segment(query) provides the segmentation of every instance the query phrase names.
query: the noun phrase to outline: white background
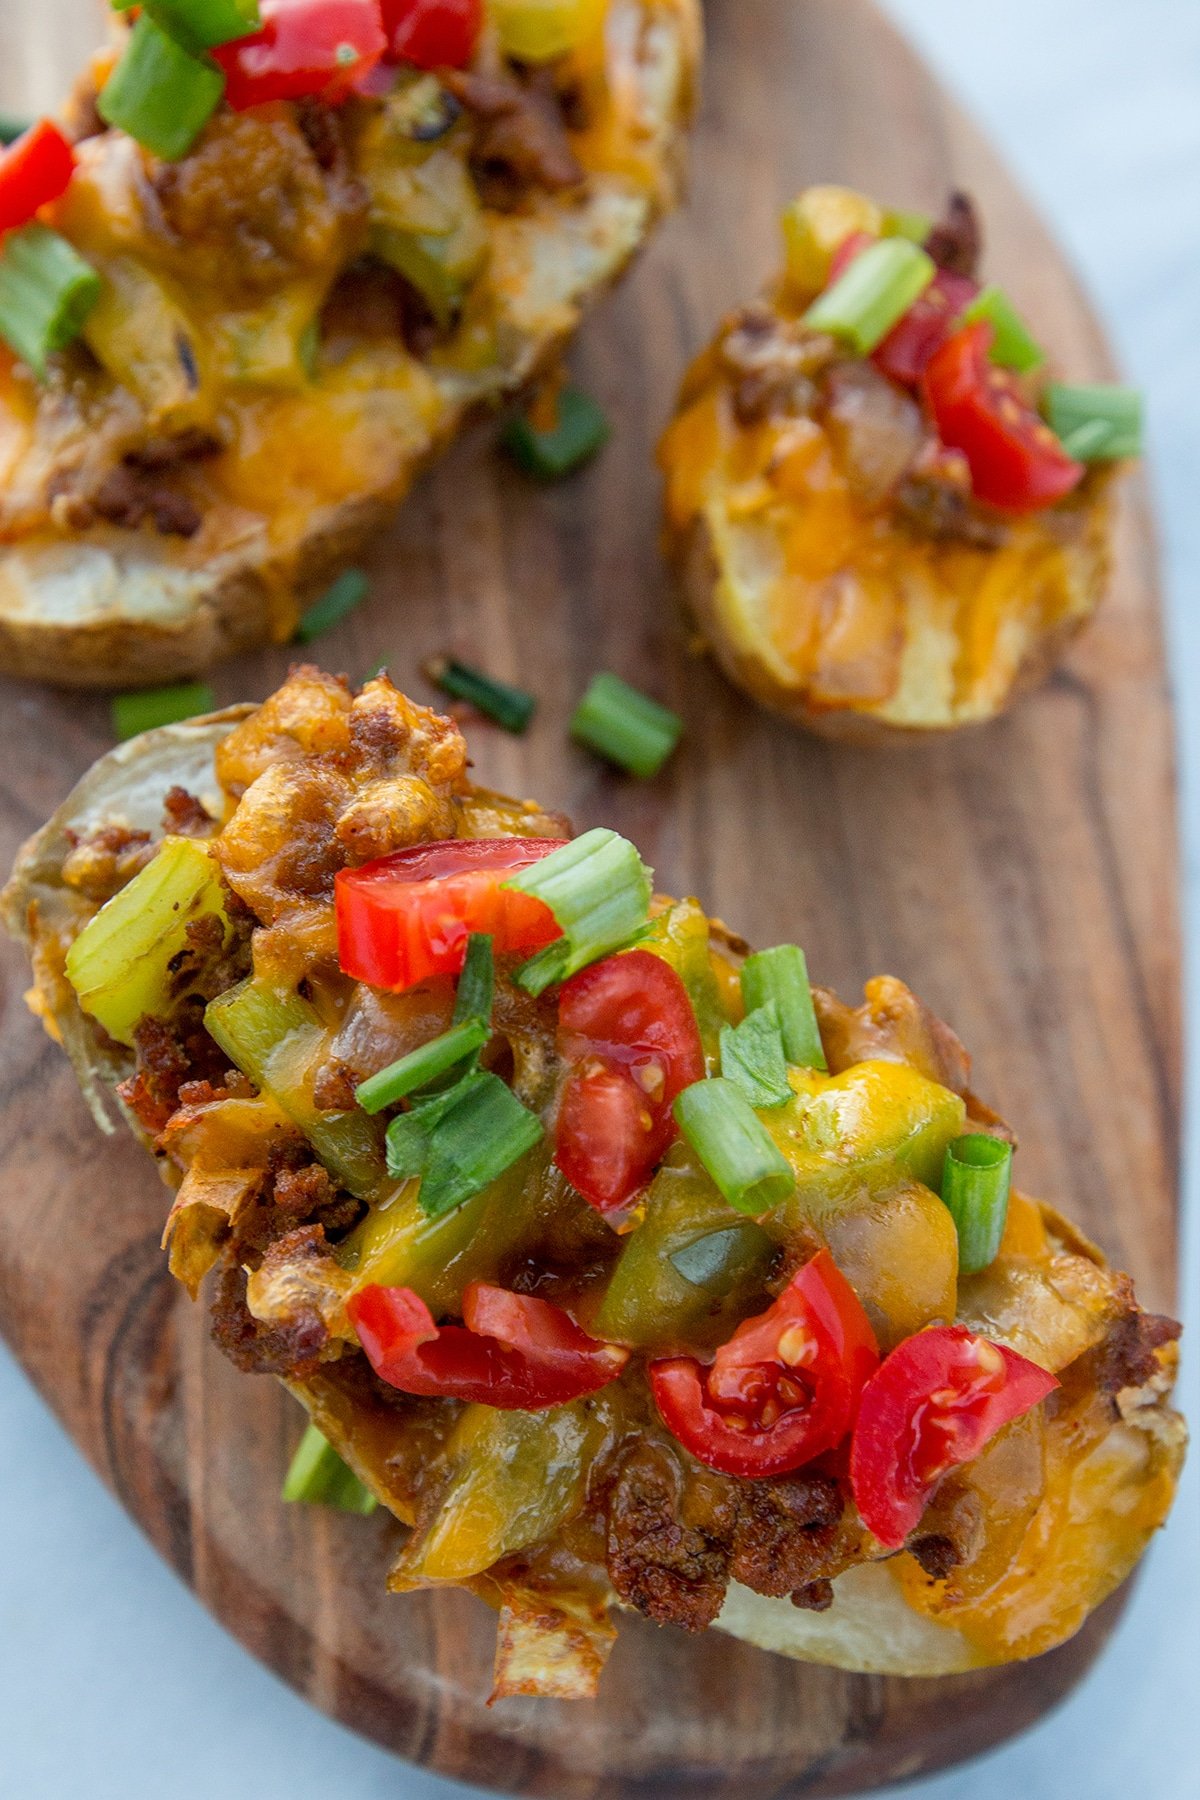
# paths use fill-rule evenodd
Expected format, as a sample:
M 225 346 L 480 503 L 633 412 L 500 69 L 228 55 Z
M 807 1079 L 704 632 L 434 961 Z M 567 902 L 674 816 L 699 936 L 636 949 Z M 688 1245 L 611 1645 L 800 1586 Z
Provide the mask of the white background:
M 75 1453 L 4 1351 L 0 1349 L 0 1797 L 50 1800 L 210 1800 L 230 1790 L 266 1800 L 469 1800 L 472 1791 L 414 1771 L 317 1716 L 228 1640 L 157 1559 Z M 890 0 L 890 8 L 963 95 L 1042 206 L 1097 297 L 1130 377 L 1150 391 L 1151 445 L 1169 577 L 1173 663 L 1180 706 L 1190 963 L 1189 1019 L 1196 1017 L 1200 915 L 1196 863 L 1200 837 L 1200 697 L 1200 612 L 1200 4 L 1185 0 Z M 1197 1532 L 1197 1456 L 1172 1526 L 1153 1551 L 1122 1630 L 1097 1671 L 1055 1716 L 1017 1743 L 981 1762 L 907 1790 L 914 1800 L 1098 1800 L 1195 1800 L 1200 1759 L 1200 1536 Z M 1195 1202 L 1198 1117 L 1195 1082 L 1189 1088 L 1188 1198 Z M 1190 1413 L 1198 1418 L 1195 1350 L 1189 1360 Z M 1196 1328 L 1195 1281 L 1189 1281 L 1189 1313 Z

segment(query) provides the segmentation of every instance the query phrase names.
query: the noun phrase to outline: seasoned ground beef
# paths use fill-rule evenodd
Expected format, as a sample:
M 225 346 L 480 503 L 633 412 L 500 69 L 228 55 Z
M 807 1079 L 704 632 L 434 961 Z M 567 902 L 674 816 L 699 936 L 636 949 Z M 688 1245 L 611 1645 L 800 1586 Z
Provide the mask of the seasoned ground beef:
M 224 1267 L 217 1277 L 211 1308 L 212 1336 L 219 1347 L 241 1370 L 299 1378 L 314 1372 L 328 1336 L 324 1322 L 314 1310 L 299 1310 L 284 1323 L 265 1324 L 253 1317 L 246 1304 L 247 1273 L 239 1264 Z
M 526 80 L 480 74 L 470 71 L 449 71 L 445 77 L 447 87 L 477 121 L 471 156 L 491 199 L 493 186 L 509 177 L 515 184 L 532 182 L 553 192 L 580 184 L 586 176 L 570 144 L 561 107 L 550 76 L 545 72 L 532 71 Z
M 933 228 L 925 242 L 925 249 L 939 267 L 955 274 L 971 279 L 976 278 L 982 250 L 982 230 L 977 212 L 969 196 L 960 191 L 953 191 L 949 197 L 946 214 Z

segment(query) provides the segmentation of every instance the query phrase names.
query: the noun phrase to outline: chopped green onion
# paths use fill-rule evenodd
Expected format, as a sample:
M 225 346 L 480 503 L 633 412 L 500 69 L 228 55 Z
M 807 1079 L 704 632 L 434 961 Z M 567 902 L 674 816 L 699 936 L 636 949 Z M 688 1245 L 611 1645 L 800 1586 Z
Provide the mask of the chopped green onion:
M 37 223 L 10 232 L 3 238 L 0 253 L 0 334 L 39 377 L 45 375 L 49 354 L 63 349 L 76 338 L 101 294 L 101 278 L 64 237 Z
M 295 632 L 295 641 L 304 644 L 309 643 L 337 625 L 361 603 L 369 590 L 369 579 L 363 571 L 355 568 L 344 571 L 301 617 Z
M 946 1149 L 941 1198 L 953 1217 L 959 1240 L 959 1272 L 969 1275 L 985 1269 L 996 1259 L 1005 1228 L 1011 1184 L 1012 1146 L 1004 1140 L 985 1134 L 970 1134 L 956 1139 Z
M 458 983 L 453 1019 L 455 1026 L 474 1019 L 489 1023 L 493 1007 L 495 980 L 493 941 L 490 935 L 477 933 L 469 935 L 464 964 Z
M 119 741 L 125 741 L 142 733 L 160 726 L 182 722 L 213 710 L 215 702 L 211 688 L 205 683 L 188 683 L 163 688 L 142 690 L 114 697 L 111 708 L 114 733 Z
M 186 155 L 220 102 L 225 90 L 225 74 L 208 57 L 194 54 L 143 11 L 130 35 L 124 53 L 97 99 L 97 109 L 106 123 L 123 131 L 164 160 L 175 161 Z
M 518 969 L 514 978 L 523 989 L 536 996 L 591 963 L 629 944 L 647 924 L 652 888 L 651 874 L 632 844 L 611 830 L 597 827 L 509 878 L 503 886 L 535 896 L 549 907 L 565 936 L 545 948 Z
M 772 1000 L 748 1014 L 740 1025 L 723 1025 L 720 1034 L 721 1073 L 739 1087 L 754 1107 L 768 1109 L 784 1104 L 793 1097 L 793 1091 L 789 1083 L 777 1002 Z
M 261 22 L 257 0 L 141 0 L 142 11 L 153 16 L 163 29 L 187 46 L 213 48 L 248 35 L 259 29 Z M 112 0 L 113 9 L 122 12 L 130 10 L 140 0 Z
M 551 431 L 539 431 L 526 413 L 515 414 L 507 423 L 501 435 L 501 445 L 526 473 L 545 481 L 558 480 L 573 472 L 593 457 L 609 438 L 610 427 L 604 413 L 597 403 L 578 389 L 567 387 L 557 395 L 557 423 Z
M 747 1011 L 752 1012 L 773 1002 L 777 1005 L 784 1054 L 789 1064 L 826 1071 L 828 1066 L 822 1045 L 804 953 L 798 946 L 785 945 L 754 954 L 748 958 L 741 971 L 741 988 Z
M 990 353 L 990 361 L 1021 374 L 1031 371 L 1045 363 L 1045 352 L 1031 335 L 1013 304 L 998 285 L 990 284 L 964 309 L 959 322 L 963 325 L 983 321 L 993 324 L 994 338 Z
M 341 1458 L 316 1426 L 310 1422 L 291 1461 L 282 1487 L 281 1498 L 286 1502 L 324 1505 L 366 1516 L 377 1510 L 377 1500 Z
M 454 1026 L 363 1082 L 355 1089 L 355 1100 L 366 1113 L 375 1114 L 443 1076 L 487 1042 L 490 1032 L 488 1023 L 477 1018 L 470 1018 Z
M 502 683 L 454 659 L 436 658 L 425 666 L 426 677 L 444 692 L 457 699 L 464 700 L 508 731 L 519 735 L 527 730 L 536 710 L 537 702 L 534 696 L 519 688 Z
M 0 145 L 7 146 L 11 144 L 31 128 L 31 121 L 16 118 L 10 115 L 0 113 Z
M 934 220 L 925 212 L 896 209 L 886 212 L 884 219 L 884 236 L 903 238 L 923 246 L 933 228 Z
M 502 1079 L 489 1072 L 475 1070 L 450 1090 L 414 1105 L 413 1110 L 394 1119 L 387 1132 L 388 1172 L 398 1179 L 421 1177 L 417 1203 L 428 1217 L 441 1217 L 492 1183 L 543 1138 L 542 1122 L 524 1106 Z
M 718 1077 L 697 1083 L 681 1092 L 674 1104 L 674 1115 L 681 1131 L 725 1199 L 738 1210 L 757 1216 L 786 1199 L 794 1191 L 795 1179 L 787 1161 L 741 1091 L 732 1081 Z
M 1139 457 L 1142 451 L 1143 400 L 1139 390 L 1111 385 L 1078 385 L 1052 384 L 1047 387 L 1043 402 L 1044 415 L 1070 456 L 1084 462 L 1112 460 Z
M 903 237 L 880 239 L 859 253 L 836 281 L 808 308 L 803 321 L 809 328 L 845 339 L 862 356 L 871 353 L 935 278 L 937 266 L 923 250 Z
M 677 746 L 684 728 L 681 718 L 615 676 L 604 672 L 595 677 L 570 721 L 571 737 L 635 776 L 646 779 L 656 775 Z

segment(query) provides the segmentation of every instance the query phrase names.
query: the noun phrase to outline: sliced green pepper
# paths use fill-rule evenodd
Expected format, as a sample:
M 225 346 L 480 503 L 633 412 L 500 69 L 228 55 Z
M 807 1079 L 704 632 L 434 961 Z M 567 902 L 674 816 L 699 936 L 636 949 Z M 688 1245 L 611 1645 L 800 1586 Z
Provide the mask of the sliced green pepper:
M 761 1299 L 776 1246 L 758 1224 L 725 1205 L 708 1178 L 677 1150 L 656 1176 L 647 1196 L 645 1220 L 627 1239 L 599 1311 L 590 1328 L 599 1338 L 662 1352 L 711 1350 L 724 1341 Z
M 351 1193 L 365 1199 L 386 1190 L 388 1181 L 383 1154 L 381 1125 L 360 1110 L 329 1112 L 318 1110 L 312 1097 L 315 1072 L 329 1054 L 330 1036 L 310 1004 L 295 992 L 283 992 L 250 978 L 209 1004 L 204 1018 L 208 1032 L 237 1067 L 274 1100 L 306 1136 L 330 1174 Z
M 584 1503 L 587 1470 L 595 1460 L 608 1431 L 611 1401 L 599 1394 L 591 1399 L 537 1412 L 503 1411 L 480 1405 L 469 1405 L 458 1422 L 445 1452 L 453 1472 L 448 1487 L 428 1527 L 409 1540 L 389 1584 L 400 1589 L 424 1581 L 466 1582 L 503 1558 L 552 1536 Z
M 94 1016 L 115 1041 L 132 1046 L 134 1029 L 143 1015 L 168 1016 L 174 1005 L 172 961 L 187 948 L 189 926 L 208 914 L 218 917 L 228 926 L 217 867 L 204 843 L 190 838 L 166 837 L 151 861 L 95 914 L 69 948 L 65 970 L 84 1011 Z

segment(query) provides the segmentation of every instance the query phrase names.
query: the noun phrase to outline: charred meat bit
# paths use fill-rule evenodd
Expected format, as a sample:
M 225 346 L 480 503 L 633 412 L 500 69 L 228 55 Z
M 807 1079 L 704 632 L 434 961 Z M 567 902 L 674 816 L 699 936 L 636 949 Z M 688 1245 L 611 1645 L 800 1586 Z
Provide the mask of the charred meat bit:
M 731 1577 L 760 1594 L 776 1597 L 797 1591 L 826 1574 L 845 1507 L 837 1480 L 822 1474 L 801 1474 L 785 1479 L 739 1484 L 738 1511 L 730 1569 Z
M 220 453 L 223 447 L 221 440 L 208 431 L 193 427 L 175 434 L 150 438 L 138 447 L 127 452 L 124 459 L 126 466 L 145 473 L 160 472 L 178 467 L 183 464 L 207 459 Z
M 949 197 L 945 217 L 934 226 L 925 242 L 926 252 L 940 268 L 973 280 L 977 275 L 982 249 L 982 231 L 978 215 L 970 196 L 956 189 Z
M 97 517 L 120 528 L 134 530 L 151 520 L 160 534 L 187 538 L 195 536 L 204 521 L 200 510 L 189 498 L 164 484 L 150 479 L 146 473 L 126 463 L 104 475 L 95 490 L 83 503 Z
M 552 78 L 547 72 L 532 72 L 525 81 L 464 71 L 448 71 L 444 77 L 447 87 L 477 121 L 472 160 L 486 178 L 512 179 L 515 183 L 531 182 L 552 192 L 579 185 L 586 176 L 572 148 Z
M 933 1533 L 911 1539 L 905 1547 L 932 1581 L 945 1581 L 963 1559 L 961 1550 L 948 1535 Z
M 154 855 L 149 833 L 113 823 L 105 825 L 83 837 L 69 831 L 71 846 L 63 861 L 62 878 L 66 886 L 97 902 L 106 901 L 130 880 Z
M 170 788 L 164 800 L 164 829 L 171 834 L 203 838 L 210 835 L 216 823 L 201 801 L 182 786 L 176 785 Z
M 730 1550 L 737 1512 L 728 1485 L 716 1478 L 711 1483 L 685 1482 L 677 1460 L 664 1448 L 645 1442 L 635 1445 L 624 1458 L 607 1501 L 607 1567 L 617 1595 L 650 1619 L 695 1633 L 709 1627 L 720 1612 L 729 1576 Z
M 792 1605 L 800 1609 L 817 1612 L 827 1611 L 834 1603 L 834 1591 L 832 1582 L 824 1577 L 809 1582 L 792 1593 L 790 1597 Z
M 1129 1303 L 1095 1353 L 1097 1360 L 1096 1381 L 1100 1389 L 1114 1397 L 1124 1389 L 1141 1387 L 1151 1380 L 1158 1367 L 1156 1351 L 1179 1338 L 1183 1327 L 1168 1316 L 1145 1313 L 1130 1296 Z

